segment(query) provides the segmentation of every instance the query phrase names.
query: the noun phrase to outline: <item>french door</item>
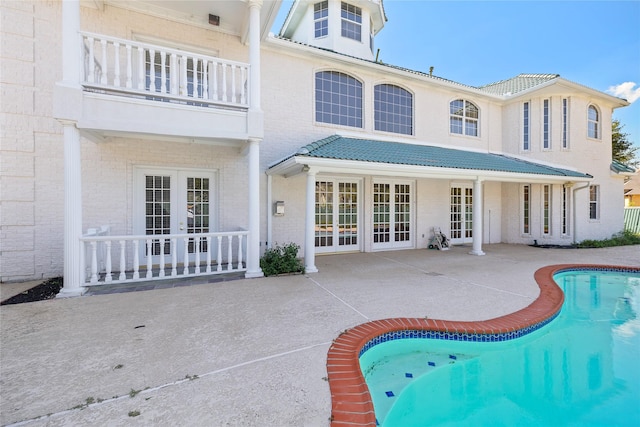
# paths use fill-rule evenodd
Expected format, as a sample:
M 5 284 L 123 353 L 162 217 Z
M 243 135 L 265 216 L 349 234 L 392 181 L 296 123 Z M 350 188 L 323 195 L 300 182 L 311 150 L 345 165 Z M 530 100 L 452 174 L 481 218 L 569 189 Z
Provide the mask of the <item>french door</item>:
M 351 181 L 329 179 L 325 180 L 317 180 L 315 187 L 315 242 L 316 252 L 321 253 L 359 250 L 360 246 L 359 207 L 360 200 L 359 193 L 360 186 L 358 181 Z
M 385 249 L 408 248 L 413 247 L 413 232 L 412 223 L 413 219 L 412 198 L 412 183 L 404 181 L 379 181 L 373 183 L 373 233 L 372 246 L 373 250 Z
M 452 244 L 461 244 L 473 242 L 472 226 L 473 220 L 473 213 L 472 209 L 473 203 L 473 190 L 471 185 L 453 185 L 450 190 L 450 226 L 451 234 L 450 239 Z
M 215 230 L 215 190 L 216 186 L 215 173 L 210 171 L 158 169 L 137 169 L 136 174 L 135 220 L 134 225 L 136 234 L 151 235 L 207 233 Z M 152 256 L 154 263 L 158 262 L 161 255 L 165 256 L 166 263 L 176 254 L 178 260 L 184 260 L 186 251 L 191 261 L 197 251 L 203 253 L 208 250 L 206 240 L 192 238 L 188 240 L 186 245 L 181 241 L 173 247 L 170 241 L 166 240 L 162 248 L 160 238 L 155 238 L 150 248 L 142 247 L 139 254 L 143 257 Z

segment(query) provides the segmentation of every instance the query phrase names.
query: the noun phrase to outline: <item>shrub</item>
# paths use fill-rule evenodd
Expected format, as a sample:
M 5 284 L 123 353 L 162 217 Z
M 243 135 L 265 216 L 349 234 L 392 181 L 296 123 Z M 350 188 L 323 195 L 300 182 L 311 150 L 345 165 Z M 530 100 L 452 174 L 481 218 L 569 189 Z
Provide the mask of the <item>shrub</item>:
M 611 238 L 602 240 L 585 240 L 577 244 L 577 247 L 582 248 L 597 248 L 619 246 L 631 245 L 635 245 L 640 244 L 640 235 L 628 230 L 624 231 L 616 234 L 614 234 Z
M 265 276 L 290 273 L 304 273 L 304 265 L 297 255 L 300 247 L 292 242 L 284 245 L 277 245 L 272 248 L 268 248 L 260 260 L 260 266 Z

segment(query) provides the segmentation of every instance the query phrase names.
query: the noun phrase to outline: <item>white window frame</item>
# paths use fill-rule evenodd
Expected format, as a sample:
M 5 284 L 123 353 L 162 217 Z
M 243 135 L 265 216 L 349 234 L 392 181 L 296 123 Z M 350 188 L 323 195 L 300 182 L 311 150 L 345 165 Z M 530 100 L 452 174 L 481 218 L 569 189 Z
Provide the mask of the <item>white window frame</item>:
M 521 234 L 524 236 L 531 236 L 531 195 L 532 186 L 529 184 L 523 184 L 520 191 L 521 197 L 520 196 L 521 214 Z
M 315 73 L 314 78 L 314 106 L 315 122 L 348 127 L 362 129 L 364 125 L 363 110 L 364 112 L 364 85 L 362 81 L 350 74 L 339 71 L 331 70 L 320 70 Z M 347 100 L 352 99 L 356 100 L 359 105 L 337 104 L 332 103 L 333 95 L 338 95 L 339 100 Z M 359 86 L 350 84 L 343 87 L 340 81 L 340 75 L 346 76 L 359 84 Z M 326 90 L 318 87 L 320 74 L 325 75 L 326 72 L 332 75 L 332 79 L 321 79 L 322 86 L 326 84 L 330 87 Z M 359 116 L 353 115 L 343 115 L 340 111 L 342 107 L 346 107 L 348 111 L 352 109 L 356 112 L 359 112 Z M 341 85 L 340 89 L 337 94 L 331 90 L 334 84 Z M 318 110 L 319 103 L 325 106 L 325 109 Z M 321 91 L 322 95 L 322 101 L 318 96 Z M 330 106 L 329 111 L 325 111 L 327 106 Z M 326 115 L 330 120 L 325 120 Z
M 398 85 L 391 83 L 381 83 L 374 86 L 374 129 L 377 131 L 393 133 L 412 136 L 414 133 L 414 97 L 412 92 Z M 381 93 L 383 87 L 392 90 L 392 92 Z M 378 106 L 387 105 L 391 107 L 383 111 Z M 379 94 L 386 96 L 386 99 L 379 99 Z M 408 123 L 401 123 L 404 119 L 408 119 Z M 401 102 L 408 101 L 408 105 Z M 402 131 L 408 128 L 408 132 Z
M 545 150 L 551 150 L 551 99 L 543 99 L 543 103 L 542 110 L 543 114 L 542 127 L 542 134 L 543 138 L 542 149 Z
M 459 135 L 475 137 L 480 137 L 480 109 L 476 103 L 462 98 L 451 100 L 449 106 L 449 131 L 451 135 Z M 461 122 L 460 133 L 453 130 L 452 123 L 454 119 Z M 452 112 L 453 104 L 458 102 L 462 102 L 462 110 L 458 109 Z M 473 106 L 477 113 L 477 117 L 469 116 L 469 106 Z M 468 124 L 474 124 L 475 133 L 468 133 Z M 462 113 L 458 115 L 457 111 L 462 111 Z
M 587 109 L 587 124 L 588 122 L 587 130 L 587 137 L 591 139 L 601 139 L 601 114 L 599 109 L 594 105 L 590 104 Z M 591 112 L 593 111 L 595 114 L 595 118 L 593 118 Z
M 346 2 L 341 2 L 341 33 L 342 37 L 357 41 L 362 43 L 362 9 L 359 7 Z
M 562 225 L 561 236 L 567 236 L 571 235 L 570 230 L 570 205 L 571 190 L 569 186 L 563 185 L 562 200 L 562 210 L 561 217 Z
M 600 189 L 600 185 L 589 185 L 589 220 L 592 221 L 596 221 L 596 222 L 600 220 L 600 196 L 601 198 Z
M 570 105 L 569 98 L 562 98 L 562 149 L 567 150 L 569 149 L 569 129 Z
M 542 234 L 544 236 L 550 236 L 552 233 L 552 195 L 553 191 L 552 189 L 552 185 L 548 184 L 543 184 L 542 187 L 542 222 L 541 220 Z
M 531 132 L 530 134 L 531 126 L 531 106 L 530 101 L 526 101 L 523 103 L 522 116 L 523 120 L 522 127 L 523 136 L 522 141 L 522 150 L 528 153 L 531 149 Z
M 325 1 L 320 1 L 314 4 L 314 38 L 316 39 L 323 38 L 328 36 L 328 0 L 323 0 Z

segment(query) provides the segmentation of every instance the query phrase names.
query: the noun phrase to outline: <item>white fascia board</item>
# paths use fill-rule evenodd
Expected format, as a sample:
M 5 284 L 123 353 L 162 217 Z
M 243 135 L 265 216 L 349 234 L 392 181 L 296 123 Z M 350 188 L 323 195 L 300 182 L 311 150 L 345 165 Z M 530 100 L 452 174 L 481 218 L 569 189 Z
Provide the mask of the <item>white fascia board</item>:
M 568 87 L 571 89 L 602 99 L 614 105 L 613 109 L 631 105 L 628 101 L 583 85 L 567 80 L 561 77 L 556 78 L 541 84 L 517 93 L 514 95 L 507 95 L 500 97 L 506 101 L 511 101 L 529 97 L 534 93 L 546 88 L 556 85 L 560 85 Z
M 346 64 L 353 66 L 374 69 L 376 73 L 384 73 L 405 78 L 411 79 L 436 86 L 444 87 L 448 89 L 466 93 L 471 93 L 477 96 L 482 97 L 496 101 L 505 101 L 505 97 L 488 93 L 482 90 L 438 77 L 431 77 L 418 71 L 407 71 L 387 65 L 364 60 L 335 52 L 324 50 L 320 48 L 305 44 L 270 36 L 265 40 L 264 47 L 271 48 L 278 52 L 282 53 L 282 49 L 287 49 L 293 55 L 309 58 L 310 57 L 324 57 L 328 60 Z
M 574 177 L 494 171 L 408 165 L 319 158 L 300 156 L 294 156 L 267 171 L 269 175 L 281 175 L 288 177 L 296 175 L 304 171 L 302 167 L 306 166 L 317 173 L 350 174 L 358 173 L 366 175 L 383 176 L 393 176 L 421 178 L 469 180 L 480 179 L 484 181 L 564 184 L 570 182 L 590 182 L 591 178 Z

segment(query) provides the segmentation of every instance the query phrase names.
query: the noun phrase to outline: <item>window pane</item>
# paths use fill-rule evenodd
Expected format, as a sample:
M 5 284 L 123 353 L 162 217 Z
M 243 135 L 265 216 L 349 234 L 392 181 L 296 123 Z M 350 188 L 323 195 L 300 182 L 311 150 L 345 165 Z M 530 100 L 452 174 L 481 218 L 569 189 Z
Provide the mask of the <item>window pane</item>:
M 325 71 L 316 73 L 316 121 L 354 127 L 362 127 L 362 85 L 359 81 L 352 77 L 343 73 L 332 71 Z
M 412 101 L 412 94 L 401 88 L 393 85 L 385 84 L 375 86 L 374 95 L 375 119 L 375 129 L 383 131 L 410 135 L 413 133 L 412 124 L 413 120 Z

